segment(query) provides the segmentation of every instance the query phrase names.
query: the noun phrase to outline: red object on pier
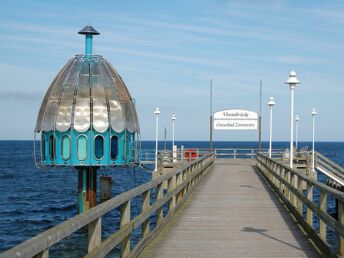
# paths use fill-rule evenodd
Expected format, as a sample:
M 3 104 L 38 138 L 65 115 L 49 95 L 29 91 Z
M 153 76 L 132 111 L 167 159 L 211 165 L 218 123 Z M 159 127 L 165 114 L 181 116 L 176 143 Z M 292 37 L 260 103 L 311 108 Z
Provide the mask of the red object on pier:
M 184 154 L 184 158 L 189 159 L 194 159 L 198 158 L 198 154 L 196 149 L 187 149 Z

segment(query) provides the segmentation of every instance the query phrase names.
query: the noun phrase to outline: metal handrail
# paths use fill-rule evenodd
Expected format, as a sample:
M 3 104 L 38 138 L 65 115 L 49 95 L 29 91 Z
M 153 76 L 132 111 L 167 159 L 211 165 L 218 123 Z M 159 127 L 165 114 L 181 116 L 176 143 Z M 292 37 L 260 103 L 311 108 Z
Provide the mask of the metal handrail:
M 124 257 L 130 255 L 135 257 L 153 237 L 168 221 L 184 202 L 192 190 L 209 170 L 214 160 L 214 154 L 209 154 L 199 159 L 191 162 L 183 167 L 175 170 L 147 183 L 130 190 L 98 205 L 87 212 L 73 217 L 62 223 L 24 242 L 1 254 L 0 258 L 18 257 L 18 258 L 38 256 L 41 257 L 48 257 L 50 247 L 62 240 L 83 227 L 88 226 L 88 233 L 89 237 L 87 257 L 103 257 L 115 247 L 121 244 L 121 256 Z M 120 229 L 104 241 L 101 241 L 101 219 L 103 215 L 119 207 L 121 208 Z M 141 195 L 143 200 L 141 213 L 130 219 L 130 200 Z M 130 235 L 132 231 L 140 226 L 142 224 L 142 238 L 137 244 L 134 250 L 130 250 Z M 150 231 L 149 227 L 150 223 L 150 217 L 157 211 L 157 224 L 154 230 Z M 155 203 L 150 206 L 150 191 L 155 188 L 157 193 Z M 168 213 L 164 218 L 162 206 L 168 203 Z M 164 193 L 163 188 L 164 183 L 168 185 L 168 191 Z
M 335 257 L 344 254 L 344 193 L 328 186 L 309 177 L 301 172 L 291 168 L 288 166 L 276 160 L 271 159 L 264 155 L 258 154 L 257 157 L 257 167 L 262 173 L 269 183 L 275 190 L 286 204 L 319 248 L 323 250 L 327 255 Z M 338 204 L 338 220 L 334 219 L 331 215 L 327 213 L 327 196 L 331 196 L 337 200 Z M 327 227 L 331 228 L 338 236 L 338 251 L 327 241 Z M 318 189 L 320 193 L 320 205 L 316 204 L 313 199 L 313 190 L 314 188 Z M 313 212 L 319 218 L 320 224 L 319 234 L 313 223 Z M 303 218 L 303 205 L 306 205 L 306 214 Z M 303 194 L 303 189 L 304 184 L 306 187 L 306 196 Z
M 249 157 L 253 159 L 259 151 L 262 153 L 267 153 L 268 149 L 267 148 L 259 150 L 258 148 L 214 148 L 213 151 L 215 158 L 219 157 L 220 158 L 228 157 L 229 158 L 235 158 L 239 157 L 244 158 Z M 197 157 L 209 154 L 209 148 L 188 148 L 182 149 L 178 148 L 176 152 L 176 156 L 175 161 L 199 159 Z M 141 162 L 153 161 L 155 157 L 155 149 L 141 149 L 139 156 Z M 271 154 L 275 157 L 280 157 L 284 151 L 284 149 L 273 149 Z M 184 157 L 184 154 L 190 150 L 194 150 L 197 154 L 196 157 Z M 172 150 L 167 149 L 165 150 L 160 150 L 157 152 L 162 153 L 166 152 L 172 154 Z

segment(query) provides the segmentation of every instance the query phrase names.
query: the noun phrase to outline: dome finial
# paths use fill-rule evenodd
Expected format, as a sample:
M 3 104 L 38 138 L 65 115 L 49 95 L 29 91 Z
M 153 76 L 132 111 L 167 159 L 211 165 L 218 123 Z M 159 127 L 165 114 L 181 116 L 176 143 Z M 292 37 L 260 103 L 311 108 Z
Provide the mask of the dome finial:
M 85 35 L 85 55 L 89 57 L 92 55 L 92 41 L 93 35 L 99 35 L 100 33 L 96 30 L 89 24 L 88 25 L 83 28 L 83 29 L 78 32 L 78 34 Z
M 78 32 L 78 34 L 85 35 L 99 35 L 100 33 L 96 30 L 89 24 L 88 25 L 83 28 L 83 29 Z

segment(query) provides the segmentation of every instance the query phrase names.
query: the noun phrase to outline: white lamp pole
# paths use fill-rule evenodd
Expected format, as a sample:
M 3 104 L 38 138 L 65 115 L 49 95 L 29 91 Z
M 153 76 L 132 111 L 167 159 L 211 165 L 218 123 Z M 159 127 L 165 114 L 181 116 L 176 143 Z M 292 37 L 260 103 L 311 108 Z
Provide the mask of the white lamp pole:
M 171 118 L 172 122 L 172 150 L 173 150 L 175 139 L 175 123 L 176 117 L 174 113 Z
M 297 86 L 295 85 L 300 83 L 298 79 L 297 80 L 295 71 L 291 71 L 288 79 L 288 80 L 284 83 L 289 84 L 289 88 L 291 92 L 291 108 L 290 127 L 290 167 L 293 168 L 293 155 L 294 157 L 293 148 L 293 132 L 294 110 L 294 91 L 296 87 Z
M 270 111 L 270 128 L 269 145 L 269 158 L 271 158 L 272 146 L 272 113 L 273 107 L 275 104 L 274 98 L 272 97 L 270 97 L 270 98 L 267 104 L 268 104 Z
M 157 171 L 158 154 L 158 119 L 160 112 L 159 108 L 157 107 L 154 113 L 156 116 L 156 141 L 155 156 L 155 167 L 154 171 Z
M 314 107 L 312 110 L 311 116 L 312 114 L 312 120 L 313 124 L 312 129 L 313 133 L 312 131 L 312 169 L 314 173 L 315 169 L 315 117 L 317 114 L 316 110 L 315 109 Z
M 295 121 L 295 131 L 296 129 L 295 138 L 296 138 L 295 141 L 295 148 L 297 152 L 298 146 L 298 131 L 299 129 L 298 124 L 300 119 L 298 114 L 297 116 L 296 114 Z

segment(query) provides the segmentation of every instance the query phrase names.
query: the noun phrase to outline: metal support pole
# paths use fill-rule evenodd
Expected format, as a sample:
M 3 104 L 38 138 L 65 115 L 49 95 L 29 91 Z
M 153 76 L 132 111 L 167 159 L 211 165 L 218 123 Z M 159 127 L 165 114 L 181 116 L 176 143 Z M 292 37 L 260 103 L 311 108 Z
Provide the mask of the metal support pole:
M 293 168 L 294 146 L 293 138 L 294 134 L 294 91 L 295 89 L 297 84 L 301 83 L 300 82 L 296 77 L 296 75 L 295 71 L 291 71 L 288 79 L 288 80 L 284 83 L 289 84 L 289 88 L 291 92 L 291 107 L 290 126 L 290 167 Z
M 298 115 L 296 115 L 295 120 L 295 132 L 296 130 L 295 135 L 295 148 L 297 152 L 298 146 L 298 137 L 299 125 L 298 127 L 299 121 L 300 119 Z
M 213 148 L 213 146 L 212 148 L 213 142 L 213 119 L 212 102 L 212 79 L 210 79 L 210 145 L 209 150 L 211 154 Z
M 294 127 L 293 123 L 294 119 L 294 90 L 295 89 L 291 88 L 291 113 L 290 126 L 291 130 L 290 131 L 290 167 L 293 168 L 293 158 L 294 154 L 293 141 L 293 131 Z
M 313 108 L 312 113 L 312 171 L 315 172 L 315 117 L 317 113 L 316 114 L 315 108 Z
M 272 106 L 270 106 L 270 128 L 269 143 L 269 158 L 271 158 L 272 146 Z
M 95 167 L 90 167 L 80 168 L 79 166 L 78 171 L 78 213 L 80 214 L 87 211 L 92 208 L 96 206 L 96 202 L 97 180 L 97 168 Z
M 272 111 L 273 107 L 275 104 L 274 98 L 272 97 L 270 97 L 270 98 L 267 104 L 268 104 L 270 111 L 270 127 L 269 144 L 269 158 L 271 158 L 272 146 Z
M 156 108 L 155 112 L 154 113 L 156 116 L 156 139 L 155 154 L 155 167 L 154 171 L 157 171 L 158 155 L 158 120 L 160 119 L 158 119 L 160 112 L 159 108 Z
M 260 79 L 260 89 L 259 106 L 259 122 L 258 120 L 259 124 L 259 140 L 258 149 L 260 153 L 261 151 L 261 147 L 262 149 L 261 142 L 261 126 L 262 122 L 261 113 L 262 104 L 261 106 L 262 100 L 262 79 Z

